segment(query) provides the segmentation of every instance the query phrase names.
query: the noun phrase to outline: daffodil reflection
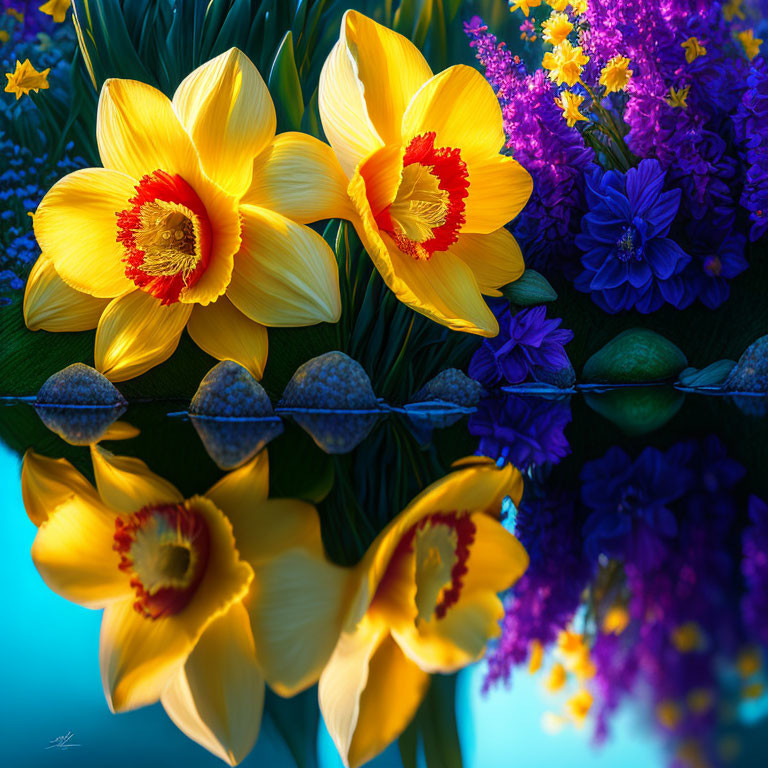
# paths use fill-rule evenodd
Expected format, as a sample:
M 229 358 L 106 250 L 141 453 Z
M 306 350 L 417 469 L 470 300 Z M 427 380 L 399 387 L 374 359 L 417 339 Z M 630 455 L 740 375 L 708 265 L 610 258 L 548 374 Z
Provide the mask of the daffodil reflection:
M 497 637 L 504 607 L 496 594 L 510 587 L 526 570 L 528 559 L 522 546 L 498 521 L 503 498 L 510 496 L 517 504 L 523 491 L 520 473 L 510 466 L 498 468 L 491 460 L 475 459 L 422 491 L 378 536 L 356 570 L 359 579 L 342 634 L 319 681 L 319 702 L 327 727 L 346 765 L 357 766 L 374 757 L 403 731 L 416 712 L 426 692 L 430 673 L 452 672 L 480 659 L 490 638 Z
M 340 309 L 337 265 L 328 244 L 304 223 L 345 214 L 350 204 L 343 192 L 343 174 L 330 148 L 318 140 L 295 132 L 275 136 L 276 111 L 265 82 L 249 58 L 234 48 L 194 70 L 180 85 L 171 100 L 150 85 L 131 80 L 109 79 L 100 94 L 96 131 L 103 168 L 80 169 L 58 181 L 43 199 L 34 215 L 34 232 L 43 253 L 28 282 L 24 311 L 28 327 L 60 331 L 96 328 L 95 366 L 114 382 L 136 377 L 171 356 L 185 327 L 199 347 L 219 359 L 235 359 L 260 379 L 267 358 L 267 326 L 299 326 L 338 320 Z
M 318 105 L 325 133 L 349 181 L 348 192 L 355 209 L 351 218 L 361 239 L 384 281 L 402 302 L 435 321 L 454 329 L 489 336 L 498 334 L 498 323 L 481 296 L 499 296 L 499 288 L 519 278 L 524 268 L 520 247 L 504 226 L 520 212 L 531 194 L 532 178 L 515 159 L 499 155 L 505 143 L 501 109 L 493 90 L 476 70 L 459 64 L 434 75 L 420 51 L 408 39 L 354 11 L 347 11 L 342 20 L 339 40 L 328 56 L 319 80 Z
M 95 445 L 91 450 L 96 488 L 64 459 L 53 460 L 28 451 L 21 472 L 25 508 L 38 529 L 31 558 L 47 585 L 61 596 L 88 608 L 104 608 L 100 642 L 100 663 L 105 695 L 112 711 L 123 712 L 160 700 L 169 716 L 184 733 L 233 766 L 247 756 L 258 736 L 264 698 L 263 658 L 269 679 L 279 690 L 293 693 L 317 680 L 341 630 L 341 603 L 352 572 L 332 565 L 324 558 L 316 512 L 310 505 L 294 499 L 268 499 L 268 461 L 265 451 L 202 494 L 185 499 L 173 485 L 151 472 L 141 460 L 114 455 Z M 297 627 L 280 625 L 278 611 L 290 608 L 279 601 L 271 604 L 262 595 L 275 569 L 306 578 L 303 595 L 309 605 L 293 606 L 302 613 L 301 637 L 292 637 L 291 655 L 280 654 L 279 635 Z M 262 608 L 269 613 L 270 635 L 259 638 Z

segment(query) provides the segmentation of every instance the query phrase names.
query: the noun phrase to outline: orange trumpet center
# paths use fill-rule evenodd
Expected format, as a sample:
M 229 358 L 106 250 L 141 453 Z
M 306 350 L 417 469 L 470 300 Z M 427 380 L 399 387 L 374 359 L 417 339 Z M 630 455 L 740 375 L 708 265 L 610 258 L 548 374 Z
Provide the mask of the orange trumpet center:
M 195 284 L 205 271 L 210 257 L 211 243 L 211 225 L 204 205 L 192 187 L 179 176 L 157 169 L 151 174 L 144 176 L 136 187 L 136 195 L 128 201 L 133 206 L 118 213 L 118 230 L 117 239 L 125 248 L 125 275 L 139 287 L 161 300 L 162 304 L 168 305 L 179 301 L 181 292 Z
M 415 137 L 406 148 L 400 182 L 394 201 L 376 216 L 378 227 L 392 236 L 400 250 L 418 260 L 428 260 L 435 251 L 444 251 L 457 240 L 459 231 L 465 220 L 464 209 L 469 186 L 468 171 L 459 149 L 434 146 L 436 133 L 429 132 Z
M 174 615 L 186 607 L 203 577 L 208 560 L 210 545 L 210 534 L 204 519 L 189 502 L 143 508 L 126 519 L 116 518 L 113 549 L 120 554 L 119 569 L 129 575 L 131 584 L 136 593 L 135 610 L 151 620 Z

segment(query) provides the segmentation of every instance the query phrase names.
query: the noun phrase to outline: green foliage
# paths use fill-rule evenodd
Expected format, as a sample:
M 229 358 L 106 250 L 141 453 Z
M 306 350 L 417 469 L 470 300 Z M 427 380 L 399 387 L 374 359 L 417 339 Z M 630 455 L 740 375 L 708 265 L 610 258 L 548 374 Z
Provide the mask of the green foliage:
M 557 300 L 557 294 L 545 277 L 535 270 L 526 269 L 520 278 L 502 289 L 502 293 L 511 303 L 521 307 L 528 307 Z
M 670 387 L 632 387 L 611 390 L 603 393 L 585 393 L 585 401 L 593 410 L 612 422 L 628 435 L 644 435 L 661 428 L 679 411 L 685 398 L 684 394 Z
M 296 131 L 301 128 L 304 111 L 304 103 L 300 80 L 294 54 L 292 34 L 289 30 L 282 41 L 269 72 L 268 85 L 274 99 L 277 113 L 277 132 Z

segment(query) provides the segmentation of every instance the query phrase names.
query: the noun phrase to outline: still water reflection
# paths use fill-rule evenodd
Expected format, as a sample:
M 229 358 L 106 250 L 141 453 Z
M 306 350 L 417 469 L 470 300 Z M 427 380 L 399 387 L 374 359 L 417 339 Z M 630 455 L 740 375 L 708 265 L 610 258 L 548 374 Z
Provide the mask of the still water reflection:
M 357 764 L 374 754 L 373 766 L 676 766 L 763 765 L 768 729 L 764 662 L 768 644 L 768 499 L 766 419 L 760 407 L 661 387 L 570 396 L 500 393 L 472 408 L 414 407 L 381 413 L 277 413 L 250 420 L 186 414 L 184 403 L 149 403 L 116 408 L 40 409 L 23 402 L 0 406 L 3 559 L 7 623 L 2 634 L 4 753 L 11 765 L 40 765 L 50 757 L 71 765 L 155 765 L 170 759 L 192 765 L 221 765 L 209 752 L 250 765 L 339 766 L 339 750 Z M 236 719 L 221 723 L 217 700 L 255 721 L 261 717 L 261 733 Z

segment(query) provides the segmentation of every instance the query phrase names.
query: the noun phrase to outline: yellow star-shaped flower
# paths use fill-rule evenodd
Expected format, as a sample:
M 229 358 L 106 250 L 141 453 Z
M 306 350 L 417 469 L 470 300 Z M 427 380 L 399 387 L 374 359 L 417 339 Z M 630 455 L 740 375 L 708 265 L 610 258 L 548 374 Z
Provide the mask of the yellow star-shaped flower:
M 542 66 L 549 71 L 549 78 L 559 85 L 565 82 L 571 87 L 579 80 L 583 66 L 589 61 L 589 57 L 583 54 L 581 46 L 574 46 L 566 39 L 552 51 L 545 54 L 542 61 Z
M 522 11 L 527 18 L 531 8 L 540 6 L 542 0 L 509 0 L 510 13 L 518 9 Z
M 691 85 L 687 85 L 679 89 L 675 89 L 672 85 L 670 88 L 668 93 L 665 97 L 667 104 L 674 108 L 678 108 L 687 109 L 687 99 Z
M 567 14 L 553 11 L 548 19 L 542 24 L 543 40 L 555 46 L 566 40 L 573 29 L 573 25 L 569 19 Z
M 685 51 L 686 62 L 690 63 L 707 53 L 707 49 L 701 44 L 697 37 L 691 36 L 686 41 L 681 44 L 681 46 Z
M 568 126 L 573 127 L 577 121 L 585 121 L 588 119 L 579 111 L 579 105 L 585 100 L 583 96 L 568 91 L 564 91 L 560 98 L 555 98 L 555 102 L 559 108 L 563 111 L 563 116 L 566 120 Z
M 60 23 L 65 21 L 66 14 L 71 5 L 71 0 L 50 0 L 38 8 L 43 13 L 44 13 L 53 17 L 54 22 Z
M 49 89 L 49 84 L 47 78 L 50 68 L 48 68 L 41 72 L 37 71 L 27 58 L 23 64 L 17 60 L 15 72 L 5 74 L 8 81 L 4 90 L 8 93 L 15 93 L 18 102 L 22 95 L 26 95 L 33 90 L 37 92 L 41 89 Z
M 620 55 L 614 57 L 607 62 L 601 72 L 599 83 L 605 87 L 607 93 L 617 92 L 625 89 L 633 73 L 633 70 L 628 69 L 629 59 Z
M 741 7 L 743 0 L 729 0 L 729 2 L 722 7 L 723 15 L 726 21 L 731 21 L 735 18 L 744 19 L 745 17 L 744 12 Z
M 737 33 L 737 37 L 741 43 L 748 58 L 752 60 L 758 56 L 760 47 L 764 39 L 754 37 L 754 33 L 752 29 L 748 29 Z
M 573 14 L 577 16 L 580 16 L 587 12 L 588 4 L 588 0 L 571 0 L 570 4 Z
M 548 4 L 553 10 L 557 12 L 561 12 L 565 11 L 569 4 L 569 0 L 548 0 Z

